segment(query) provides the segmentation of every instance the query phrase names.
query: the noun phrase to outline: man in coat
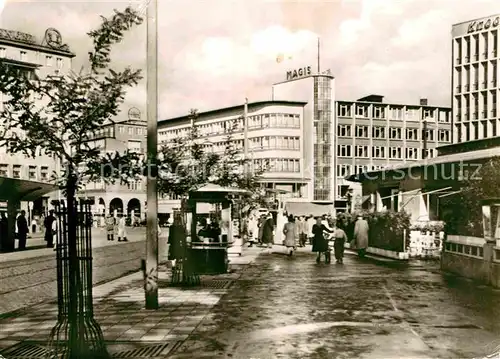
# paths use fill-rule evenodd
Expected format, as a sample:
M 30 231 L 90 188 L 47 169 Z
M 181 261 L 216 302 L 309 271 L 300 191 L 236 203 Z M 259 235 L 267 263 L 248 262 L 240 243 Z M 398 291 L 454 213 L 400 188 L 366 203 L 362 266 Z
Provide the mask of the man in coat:
M 354 241 L 355 247 L 358 252 L 358 256 L 362 258 L 365 256 L 368 245 L 368 241 L 369 227 L 368 223 L 362 216 L 358 216 L 358 218 L 355 224 L 354 233 Z
M 16 221 L 17 223 L 18 236 L 19 244 L 19 250 L 25 250 L 26 248 L 27 235 L 29 231 L 28 224 L 26 217 L 25 218 L 26 212 L 22 210 Z
M 54 246 L 54 241 L 53 243 L 55 232 L 54 234 L 53 228 L 53 224 L 55 220 L 54 214 L 54 210 L 50 210 L 48 215 L 44 220 L 44 224 L 45 230 L 44 239 L 47 243 L 47 248 L 53 248 Z
M 274 221 L 271 213 L 270 212 L 264 222 L 263 227 L 262 243 L 270 248 L 271 248 L 274 242 Z

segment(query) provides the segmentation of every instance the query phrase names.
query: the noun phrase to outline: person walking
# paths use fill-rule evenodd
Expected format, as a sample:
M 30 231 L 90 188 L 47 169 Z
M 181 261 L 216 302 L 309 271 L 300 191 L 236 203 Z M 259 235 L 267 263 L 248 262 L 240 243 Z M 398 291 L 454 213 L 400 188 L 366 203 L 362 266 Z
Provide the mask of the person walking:
M 357 248 L 358 255 L 361 259 L 365 256 L 368 245 L 369 239 L 369 226 L 367 221 L 360 215 L 357 220 L 355 224 L 354 233 L 354 246 L 356 250 Z
M 248 229 L 249 243 L 249 247 L 252 247 L 258 240 L 258 233 L 259 231 L 257 218 L 253 214 L 249 217 L 248 224 Z
M 307 224 L 304 217 L 300 216 L 298 219 L 297 224 L 297 230 L 299 237 L 299 246 L 304 248 L 307 241 Z
M 273 242 L 274 244 L 274 221 L 271 213 L 269 213 L 267 217 L 264 221 L 262 228 L 263 226 L 262 241 L 263 245 L 267 245 L 268 248 L 272 248 Z
M 345 232 L 341 227 L 342 223 L 339 219 L 335 224 L 334 233 L 333 238 L 334 236 L 334 253 L 337 263 L 342 264 L 343 264 L 344 251 L 345 247 L 345 243 L 347 240 L 347 236 Z
M 0 251 L 4 251 L 8 250 L 8 220 L 6 216 L 5 212 L 1 212 L 0 215 Z
M 114 236 L 116 219 L 110 214 L 109 214 L 106 219 L 106 225 L 107 239 L 108 241 L 112 241 L 114 240 Z
M 124 241 L 125 242 L 129 241 L 128 240 L 127 238 L 126 225 L 126 219 L 125 215 L 122 215 L 118 221 L 118 226 L 117 224 L 118 230 L 117 229 L 118 242 Z
M 182 222 L 182 216 L 179 212 L 174 215 L 174 219 L 169 231 L 168 242 L 169 246 L 168 253 L 168 260 L 170 260 L 172 264 L 172 268 L 175 268 L 177 263 L 180 261 L 181 263 L 184 256 L 184 248 L 186 241 L 187 234 L 186 233 L 186 229 Z
M 45 227 L 44 240 L 48 243 L 46 244 L 47 248 L 53 248 L 54 246 L 54 237 L 55 233 L 53 230 L 53 223 L 55 220 L 54 214 L 54 210 L 50 210 L 48 215 L 44 220 L 44 229 Z
M 324 232 L 332 233 L 333 232 L 322 224 L 322 218 L 318 217 L 315 224 L 313 226 L 312 231 L 314 235 L 313 240 L 313 246 L 312 251 L 318 253 L 316 263 L 320 263 L 321 259 L 321 253 L 325 253 L 325 263 L 329 263 L 327 252 L 329 252 L 328 243 L 324 236 Z
M 314 235 L 313 231 L 313 227 L 315 224 L 315 219 L 313 215 L 310 215 L 307 220 L 306 223 L 307 231 L 307 235 L 309 240 L 309 244 L 313 245 L 313 239 Z
M 26 212 L 22 210 L 16 221 L 17 223 L 18 236 L 19 244 L 19 250 L 25 250 L 26 248 L 27 235 L 29 231 L 28 223 L 26 217 L 25 218 Z
M 284 225 L 283 231 L 284 237 L 285 235 L 284 244 L 287 249 L 288 255 L 291 256 L 293 255 L 295 247 L 296 247 L 296 241 L 298 238 L 298 233 L 294 218 L 291 214 L 288 218 L 288 222 Z

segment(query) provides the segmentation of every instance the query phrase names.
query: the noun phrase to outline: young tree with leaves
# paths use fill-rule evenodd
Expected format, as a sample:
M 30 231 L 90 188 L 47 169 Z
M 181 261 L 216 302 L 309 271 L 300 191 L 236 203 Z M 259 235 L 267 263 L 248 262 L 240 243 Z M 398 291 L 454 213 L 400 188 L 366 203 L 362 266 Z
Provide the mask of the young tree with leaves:
M 56 174 L 55 181 L 66 197 L 68 218 L 67 239 L 68 243 L 70 296 L 69 305 L 69 342 L 70 358 L 94 358 L 107 356 L 107 351 L 91 352 L 90 343 L 85 343 L 87 335 L 83 332 L 85 325 L 84 313 L 77 311 L 80 305 L 77 292 L 82 282 L 82 274 L 79 268 L 76 243 L 77 233 L 75 198 L 80 185 L 84 182 L 102 179 L 108 182 L 113 182 L 118 179 L 124 181 L 140 173 L 137 155 L 128 152 L 105 156 L 101 154 L 101 150 L 92 145 L 93 134 L 118 115 L 127 88 L 136 85 L 141 78 L 140 71 L 128 68 L 118 71 L 111 68 L 111 50 L 113 45 L 122 41 L 127 31 L 143 23 L 139 13 L 129 7 L 122 12 L 115 11 L 114 15 L 109 18 L 102 18 L 102 24 L 96 29 L 88 33 L 93 43 L 93 49 L 88 53 L 89 63 L 88 69 L 66 75 L 52 75 L 42 79 L 35 77 L 21 76 L 16 68 L 4 62 L 0 63 L 0 92 L 7 96 L 2 113 L 2 129 L 0 145 L 6 148 L 9 153 L 35 157 L 40 150 L 54 158 L 62 164 L 63 172 Z M 22 131 L 26 136 L 18 136 L 16 131 Z

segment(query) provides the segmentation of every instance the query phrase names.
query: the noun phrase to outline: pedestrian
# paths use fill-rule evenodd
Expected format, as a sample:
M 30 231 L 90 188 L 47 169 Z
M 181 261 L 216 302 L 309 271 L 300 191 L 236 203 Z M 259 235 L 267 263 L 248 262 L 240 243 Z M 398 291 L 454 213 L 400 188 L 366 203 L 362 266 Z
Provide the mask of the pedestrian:
M 8 250 L 8 220 L 6 216 L 5 212 L 1 212 L 0 215 L 0 250 L 3 251 Z
M 37 219 L 33 217 L 32 222 L 31 220 L 31 224 L 32 230 L 31 231 L 33 234 L 36 233 L 37 223 Z
M 312 231 L 314 235 L 313 240 L 313 246 L 312 251 L 318 253 L 316 263 L 320 263 L 321 259 L 321 253 L 325 254 L 325 263 L 329 263 L 327 252 L 329 252 L 328 243 L 324 236 L 324 232 L 332 233 L 332 231 L 323 225 L 321 217 L 318 217 L 313 227 Z
M 44 240 L 48 243 L 46 244 L 47 248 L 53 248 L 54 246 L 54 237 L 55 233 L 53 230 L 53 223 L 55 220 L 54 214 L 54 210 L 49 210 L 49 215 L 45 218 L 44 223 L 44 227 L 45 229 Z
M 250 247 L 252 247 L 258 239 L 258 233 L 259 229 L 258 226 L 258 222 L 254 214 L 252 214 L 249 218 L 247 228 L 248 228 L 249 246 Z
M 297 230 L 299 238 L 299 245 L 300 247 L 304 247 L 306 243 L 307 239 L 307 224 L 303 216 L 300 216 L 297 220 L 296 222 Z
M 268 247 L 268 248 L 272 248 L 272 246 L 274 242 L 274 236 L 275 230 L 274 221 L 271 213 L 269 213 L 265 219 L 263 223 L 262 243 Z
M 181 213 L 176 213 L 173 218 L 173 222 L 170 227 L 168 241 L 169 246 L 168 253 L 168 260 L 170 260 L 172 264 L 172 268 L 176 268 L 176 263 L 184 258 L 184 247 L 186 240 L 187 235 L 185 226 L 183 224 L 182 217 Z
M 357 249 L 358 255 L 361 259 L 365 256 L 368 245 L 369 239 L 369 227 L 368 222 L 364 219 L 362 215 L 360 215 L 357 220 L 355 224 L 354 233 L 354 248 Z
M 17 229 L 19 244 L 19 248 L 20 250 L 24 250 L 26 249 L 26 245 L 27 235 L 29 231 L 28 223 L 26 217 L 25 218 L 26 213 L 23 209 L 17 219 Z
M 285 235 L 284 244 L 287 249 L 289 256 L 292 256 L 294 252 L 296 245 L 298 237 L 298 231 L 296 226 L 295 219 L 291 214 L 288 218 L 288 222 L 284 225 L 283 231 L 284 237 Z
M 312 245 L 313 243 L 313 236 L 314 238 L 313 230 L 313 226 L 314 226 L 316 221 L 315 220 L 314 216 L 311 213 L 308 218 L 306 222 L 307 230 L 307 235 L 309 240 L 309 244 Z
M 258 235 L 258 241 L 259 245 L 263 245 L 263 238 L 264 226 L 265 222 L 267 219 L 265 215 L 263 214 L 262 214 L 259 219 L 258 222 L 258 228 L 259 226 Z
M 124 241 L 125 242 L 129 241 L 128 240 L 127 238 L 126 225 L 126 219 L 125 215 L 122 215 L 119 220 L 117 226 L 118 232 L 117 230 L 118 242 Z
M 107 239 L 108 241 L 112 241 L 114 240 L 114 236 L 116 219 L 110 214 L 109 214 L 106 219 L 106 223 Z
M 344 254 L 345 243 L 347 240 L 347 236 L 345 232 L 342 228 L 342 224 L 341 220 L 337 220 L 334 230 L 334 253 L 337 263 L 342 264 L 343 264 L 343 260 Z

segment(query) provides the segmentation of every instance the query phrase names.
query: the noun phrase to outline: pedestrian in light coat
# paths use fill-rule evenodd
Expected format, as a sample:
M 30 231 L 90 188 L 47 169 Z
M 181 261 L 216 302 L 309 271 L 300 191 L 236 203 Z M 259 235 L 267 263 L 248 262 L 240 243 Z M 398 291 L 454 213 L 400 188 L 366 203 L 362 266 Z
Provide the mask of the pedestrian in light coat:
M 364 257 L 366 253 L 366 250 L 368 246 L 369 238 L 369 227 L 368 223 L 362 216 L 358 216 L 358 218 L 355 224 L 354 233 L 354 245 L 355 249 L 357 249 L 359 257 Z
M 299 243 L 300 247 L 304 247 L 306 243 L 307 239 L 307 224 L 303 216 L 301 216 L 296 223 L 298 233 L 299 237 Z
M 127 237 L 126 224 L 126 218 L 124 215 L 119 219 L 118 224 L 118 229 L 117 234 L 118 238 L 118 242 L 120 242 L 123 240 L 124 242 L 128 241 Z
M 289 256 L 292 256 L 295 248 L 296 246 L 296 242 L 298 238 L 298 233 L 294 218 L 291 214 L 288 218 L 288 222 L 284 225 L 283 231 L 284 237 L 285 235 L 284 244 L 287 249 Z

